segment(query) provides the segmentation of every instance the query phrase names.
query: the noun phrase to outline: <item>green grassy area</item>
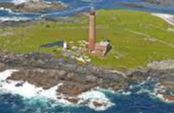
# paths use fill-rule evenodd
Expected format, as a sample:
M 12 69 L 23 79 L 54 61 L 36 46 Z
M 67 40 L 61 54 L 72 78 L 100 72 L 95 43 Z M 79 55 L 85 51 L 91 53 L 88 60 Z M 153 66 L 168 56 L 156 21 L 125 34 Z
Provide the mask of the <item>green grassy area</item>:
M 101 66 L 106 67 L 117 69 L 136 68 L 141 66 L 145 66 L 147 63 L 158 60 L 173 59 L 174 57 L 174 28 L 161 19 L 153 16 L 149 13 L 133 11 L 121 10 L 101 10 L 97 12 L 97 37 L 98 41 L 105 39 L 110 39 L 113 47 L 111 52 L 105 58 L 91 56 L 93 64 Z M 87 20 L 88 18 L 84 16 L 80 17 L 72 17 L 73 21 L 65 22 L 60 21 L 58 22 L 48 22 L 44 21 L 36 22 L 17 27 L 9 27 L 0 29 L 0 50 L 5 50 L 11 52 L 20 53 L 24 53 L 36 51 L 47 52 L 52 52 L 52 49 L 39 48 L 40 46 L 49 42 L 53 42 L 58 40 L 75 41 L 82 40 L 86 40 L 87 38 L 88 24 Z

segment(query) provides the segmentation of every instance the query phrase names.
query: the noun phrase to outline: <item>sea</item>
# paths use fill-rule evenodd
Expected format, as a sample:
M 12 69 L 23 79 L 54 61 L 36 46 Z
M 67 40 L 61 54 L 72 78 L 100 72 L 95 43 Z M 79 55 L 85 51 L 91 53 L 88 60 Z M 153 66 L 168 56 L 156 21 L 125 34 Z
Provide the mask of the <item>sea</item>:
M 174 103 L 172 102 L 165 101 L 162 96 L 155 92 L 160 89 L 157 82 L 156 84 L 153 80 L 148 80 L 143 83 L 132 84 L 126 91 L 121 90 L 116 92 L 111 90 L 101 89 L 96 89 L 85 93 L 79 96 L 85 100 L 85 104 L 71 104 L 63 100 L 55 100 L 55 88 L 56 86 L 51 89 L 45 91 L 45 90 L 36 87 L 28 83 L 23 83 L 22 87 L 17 87 L 16 83 L 17 84 L 21 83 L 21 81 L 16 82 L 7 80 L 6 79 L 14 70 L 7 70 L 0 73 L 0 113 L 174 113 Z M 108 10 L 113 9 L 137 10 L 150 12 L 161 13 L 174 14 L 174 5 L 167 6 L 155 5 L 148 3 L 143 0 L 97 0 L 93 1 L 89 0 L 47 0 L 47 2 L 60 2 L 69 6 L 68 8 L 62 11 L 52 11 L 37 13 L 21 13 L 12 11 L 11 9 L 7 9 L 2 7 L 0 9 L 0 21 L 12 21 L 33 20 L 37 20 L 45 18 L 51 19 L 53 18 L 70 17 L 75 15 L 81 12 L 84 12 L 90 10 L 90 7 L 94 7 L 97 10 L 104 9 Z M 107 105 L 101 108 L 95 108 L 90 102 L 94 100 L 98 100 L 105 101 Z M 25 2 L 25 0 L 0 0 L 0 2 L 12 2 L 14 3 Z M 135 5 L 132 6 L 142 6 L 140 7 L 133 7 L 129 5 L 123 5 L 130 3 Z

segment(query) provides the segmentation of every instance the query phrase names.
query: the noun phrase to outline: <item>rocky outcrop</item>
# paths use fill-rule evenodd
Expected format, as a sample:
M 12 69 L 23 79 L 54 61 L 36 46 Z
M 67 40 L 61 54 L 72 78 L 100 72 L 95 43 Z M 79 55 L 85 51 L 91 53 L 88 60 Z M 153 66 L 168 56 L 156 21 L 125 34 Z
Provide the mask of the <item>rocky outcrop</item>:
M 85 91 L 88 91 L 96 87 L 107 88 L 109 88 L 115 90 L 119 90 L 119 89 L 127 87 L 128 83 L 126 82 L 125 81 L 125 77 L 123 74 L 100 68 L 94 66 L 90 64 L 80 64 L 80 65 L 73 59 L 66 59 L 66 60 L 61 58 L 57 60 L 54 56 L 49 54 L 35 53 L 21 55 L 9 54 L 5 54 L 1 53 L 0 56 L 0 62 L 4 63 L 4 64 L 8 65 L 9 68 L 17 68 L 19 71 L 12 74 L 13 75 L 7 79 L 16 80 L 21 80 L 26 81 L 39 87 L 43 87 L 44 89 L 48 89 L 60 83 L 64 84 L 59 87 L 58 91 L 65 95 L 74 96 L 79 94 Z
M 125 75 L 121 73 L 115 72 L 108 70 L 96 67 L 90 64 L 79 64 L 73 59 L 57 59 L 52 55 L 49 54 L 35 53 L 19 55 L 11 54 L 5 54 L 1 53 L 0 56 L 0 61 L 10 68 L 19 70 L 14 72 L 11 76 L 7 78 L 8 80 L 6 81 L 23 81 L 16 84 L 14 85 L 17 87 L 21 87 L 24 83 L 28 83 L 36 86 L 40 88 L 41 87 L 45 90 L 49 90 L 54 87 L 60 84 L 59 87 L 56 87 L 55 91 L 57 91 L 56 98 L 62 100 L 60 99 L 66 100 L 71 103 L 76 104 L 84 105 L 88 103 L 92 104 L 97 108 L 108 107 L 108 103 L 110 105 L 107 101 L 100 99 L 90 101 L 88 100 L 83 100 L 83 97 L 81 97 L 81 94 L 89 92 L 97 88 L 98 87 L 108 89 L 112 89 L 116 91 L 121 89 L 123 88 L 124 89 L 128 87 L 128 84 L 125 79 Z
M 32 1 L 24 2 L 19 4 L 9 3 L 0 3 L 0 7 L 2 7 L 10 9 L 16 12 L 42 12 L 50 10 L 62 10 L 68 7 L 67 6 L 67 5 L 60 3 L 49 3 L 42 1 L 38 0 L 40 1 L 34 1 L 30 0 Z
M 53 69 L 47 69 L 33 68 L 31 69 L 19 69 L 19 71 L 12 74 L 8 79 L 13 80 L 15 80 L 20 81 L 18 80 L 26 81 L 39 87 L 43 87 L 44 89 L 48 89 L 58 84 L 63 83 L 59 88 L 57 91 L 60 93 L 61 93 L 68 96 L 76 96 L 82 93 L 83 92 L 88 91 L 96 87 L 107 88 L 111 88 L 115 90 L 119 90 L 119 89 L 127 86 L 127 84 L 123 82 L 124 80 L 124 79 L 121 75 L 114 73 L 116 74 L 112 75 L 114 77 L 111 77 L 103 72 L 103 75 L 105 76 L 96 75 L 98 74 L 89 75 L 86 73 L 71 72 L 63 70 Z

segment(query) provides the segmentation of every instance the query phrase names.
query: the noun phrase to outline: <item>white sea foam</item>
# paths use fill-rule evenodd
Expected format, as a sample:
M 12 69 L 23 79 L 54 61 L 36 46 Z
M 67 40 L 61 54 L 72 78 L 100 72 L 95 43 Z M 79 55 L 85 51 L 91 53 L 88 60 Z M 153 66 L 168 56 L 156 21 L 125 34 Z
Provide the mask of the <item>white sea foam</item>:
M 21 16 L 19 15 L 24 14 L 22 13 L 13 11 L 12 9 L 8 8 L 0 7 L 0 11 L 4 11 L 8 13 L 9 14 L 16 15 L 17 16 Z M 25 17 L 18 17 L 23 19 Z M 5 18 L 9 17 L 8 18 L 11 18 L 8 16 L 6 17 Z M 1 18 L 2 18 L 2 17 L 1 16 Z M 13 18 L 14 18 L 14 17 L 13 16 Z M 10 19 L 10 20 L 11 20 L 12 19 Z
M 41 87 L 36 87 L 36 86 L 29 83 L 28 82 L 20 81 L 7 80 L 7 78 L 11 76 L 12 73 L 18 71 L 16 70 L 7 70 L 5 71 L 0 73 L 0 90 L 2 91 L 9 92 L 13 94 L 17 94 L 27 98 L 32 98 L 37 96 L 44 97 L 55 100 L 56 98 L 57 100 L 57 91 L 56 91 L 60 85 L 62 85 L 61 83 L 49 89 L 45 90 Z
M 133 93 L 130 91 L 124 91 L 120 93 L 123 95 L 131 95 Z
M 2 11 L 6 11 L 10 13 L 14 12 L 12 10 L 8 8 L 0 7 L 1 12 Z
M 16 85 L 21 83 L 18 81 L 19 82 L 11 81 L 7 81 L 6 83 L 2 84 L 2 85 L 1 89 L 11 93 L 16 94 L 23 96 L 27 98 L 31 98 L 37 95 L 37 91 L 38 92 L 42 90 L 41 88 L 37 88 L 33 85 L 32 85 L 27 82 L 23 83 L 22 85 L 17 87 Z
M 4 22 L 9 21 L 15 21 L 16 22 L 21 21 L 25 21 L 30 20 L 30 18 L 24 17 L 18 17 L 14 16 L 12 17 L 0 17 L 0 21 Z
M 105 95 L 105 94 L 99 91 L 91 90 L 92 91 L 85 92 L 79 95 L 78 97 L 80 100 L 78 103 L 78 104 L 85 103 L 92 109 L 96 110 L 97 111 L 101 111 L 105 110 L 114 105 Z M 95 103 L 96 102 L 103 105 L 100 106 L 95 106 L 94 102 Z
M 158 84 L 154 90 L 154 93 L 155 97 L 156 97 L 162 101 L 168 103 L 174 103 L 174 100 L 169 100 L 169 98 L 165 97 L 166 96 L 160 93 L 165 93 L 166 91 L 166 90 L 165 86 L 163 86 L 159 84 L 159 86 Z M 169 96 L 173 97 L 173 96 L 172 92 L 169 92 L 170 95 Z
M 157 98 L 166 103 L 173 103 L 174 101 L 172 100 L 170 100 L 164 97 L 164 95 L 159 93 L 154 93 L 153 96 Z
M 12 73 L 18 71 L 16 70 L 6 70 L 0 73 L 0 80 L 1 82 L 6 80 L 7 78 L 11 76 Z
M 50 99 L 56 100 L 57 99 L 56 96 L 56 89 L 57 89 L 59 85 L 53 87 L 47 90 L 42 89 L 44 88 L 38 87 L 37 87 L 27 82 L 19 81 L 15 81 L 7 80 L 2 83 L 1 81 L 1 85 L 0 90 L 5 91 L 3 92 L 8 92 L 13 94 L 17 94 L 22 96 L 26 98 L 40 97 L 44 97 Z
M 29 0 L 12 0 L 12 3 L 15 3 L 13 4 L 18 5 L 24 3 L 29 2 Z

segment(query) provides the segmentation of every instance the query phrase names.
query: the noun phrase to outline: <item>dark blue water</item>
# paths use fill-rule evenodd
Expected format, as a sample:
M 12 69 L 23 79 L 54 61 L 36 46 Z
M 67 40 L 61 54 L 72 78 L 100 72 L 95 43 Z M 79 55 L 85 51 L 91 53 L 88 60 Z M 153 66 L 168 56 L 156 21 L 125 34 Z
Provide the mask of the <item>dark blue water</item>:
M 174 103 L 167 103 L 162 101 L 154 95 L 153 94 L 156 83 L 151 81 L 149 81 L 143 84 L 138 84 L 130 85 L 133 87 L 128 88 L 129 94 L 127 92 L 126 94 L 121 91 L 116 93 L 106 90 L 101 90 L 111 102 L 115 104 L 115 105 L 111 107 L 104 111 L 96 111 L 88 107 L 82 106 L 71 106 L 65 105 L 48 100 L 39 98 L 26 99 L 18 95 L 14 95 L 7 93 L 1 93 L 0 96 L 0 113 L 174 113 Z
M 168 104 L 163 102 L 158 99 L 150 97 L 147 93 L 144 93 L 139 95 L 135 94 L 127 95 L 121 95 L 109 93 L 105 94 L 110 98 L 112 102 L 116 104 L 116 105 L 110 108 L 105 111 L 97 111 L 90 109 L 87 107 L 69 106 L 65 106 L 44 100 L 39 100 L 35 99 L 31 100 L 24 100 L 22 97 L 8 94 L 4 94 L 0 96 L 0 113 L 174 113 L 174 104 Z
M 87 11 L 90 9 L 91 4 L 90 0 L 45 0 L 51 2 L 56 2 L 60 1 L 63 3 L 68 5 L 69 7 L 69 8 L 63 11 L 52 11 L 41 13 L 16 13 L 12 11 L 0 10 L 0 20 L 3 18 L 8 18 L 10 17 L 11 19 L 14 18 L 14 17 L 22 20 L 23 19 L 33 19 L 50 18 L 55 18 L 75 15 L 76 14 L 80 12 Z M 154 5 L 144 2 L 142 1 L 144 0 L 94 0 L 93 7 L 94 5 L 95 9 L 122 9 L 137 10 L 146 11 L 163 13 L 167 13 L 174 14 L 174 4 L 169 6 L 166 6 Z M 133 7 L 123 4 L 125 3 L 129 3 L 137 5 L 139 5 L 142 7 Z M 14 0 L 0 0 L 0 2 L 11 2 Z

